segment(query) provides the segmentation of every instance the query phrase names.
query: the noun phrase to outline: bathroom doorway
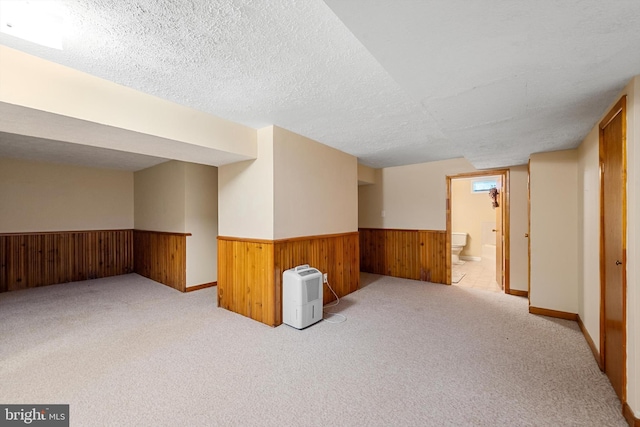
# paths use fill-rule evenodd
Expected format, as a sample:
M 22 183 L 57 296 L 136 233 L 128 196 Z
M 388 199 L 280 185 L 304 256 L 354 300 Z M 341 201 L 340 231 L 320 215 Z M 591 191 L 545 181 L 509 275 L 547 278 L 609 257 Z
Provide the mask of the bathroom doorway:
M 450 284 L 509 293 L 509 170 L 499 169 L 447 176 L 447 216 L 446 220 L 447 234 L 448 277 L 451 278 Z

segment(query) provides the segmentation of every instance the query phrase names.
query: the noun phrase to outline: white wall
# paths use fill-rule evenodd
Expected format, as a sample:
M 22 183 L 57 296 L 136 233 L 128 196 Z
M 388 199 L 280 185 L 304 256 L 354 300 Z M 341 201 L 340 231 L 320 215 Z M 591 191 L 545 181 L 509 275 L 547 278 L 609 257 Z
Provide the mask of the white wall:
M 531 211 L 531 277 L 530 300 L 531 306 L 573 313 L 578 313 L 578 200 L 577 196 L 578 182 L 578 150 L 566 150 L 546 153 L 532 154 L 530 163 Z
M 0 233 L 21 232 L 125 229 L 133 229 L 133 173 L 129 172 L 47 163 L 0 158 Z
M 358 171 L 357 158 L 345 153 L 281 128 L 274 127 L 274 202 L 275 212 L 274 239 L 280 239 L 294 237 L 352 232 L 358 230 Z
M 135 228 L 141 230 L 171 232 L 181 233 L 188 232 L 185 228 L 185 162 L 169 161 L 156 166 L 135 172 L 134 177 L 135 205 Z
M 273 126 L 258 130 L 258 152 L 256 160 L 246 161 L 218 167 L 219 217 L 219 235 L 242 238 L 274 239 L 274 155 Z
M 359 206 L 359 228 L 388 228 L 409 229 L 446 230 L 446 176 L 467 172 L 477 171 L 465 158 L 456 159 L 380 169 L 376 169 L 375 184 L 360 186 L 358 190 Z
M 185 193 L 185 230 L 193 234 L 187 238 L 187 266 L 186 283 L 188 287 L 217 281 L 217 247 L 218 225 L 218 178 L 217 168 L 209 166 L 187 163 L 185 167 L 186 178 Z
M 496 209 L 493 208 L 492 201 L 487 192 L 483 193 L 472 193 L 471 188 L 472 178 L 464 178 L 460 179 L 453 179 L 451 187 L 451 222 L 452 232 L 464 232 L 468 233 L 467 244 L 460 255 L 479 258 L 482 258 L 483 232 L 483 223 L 494 223 L 491 228 L 495 228 L 496 218 Z M 495 232 L 493 235 L 493 241 L 495 244 Z M 501 177 L 497 176 L 499 182 Z
M 511 167 L 509 176 L 510 184 L 510 288 L 515 290 L 528 291 L 528 238 L 524 236 L 528 231 L 528 166 L 519 166 Z

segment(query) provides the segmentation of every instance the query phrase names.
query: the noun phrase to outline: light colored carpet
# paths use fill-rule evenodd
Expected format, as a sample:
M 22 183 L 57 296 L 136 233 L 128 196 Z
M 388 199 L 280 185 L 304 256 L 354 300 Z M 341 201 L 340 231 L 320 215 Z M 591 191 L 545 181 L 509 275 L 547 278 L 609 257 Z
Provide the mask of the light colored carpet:
M 528 315 L 526 299 L 497 293 L 363 274 L 363 289 L 344 298 L 332 311 L 348 315 L 348 321 L 339 324 L 319 323 L 301 331 L 283 325 L 275 329 L 216 307 L 215 288 L 184 294 L 136 275 L 130 275 L 0 294 L 0 403 L 69 403 L 72 426 L 293 426 L 625 426 L 617 399 L 606 377 L 600 372 L 575 322 Z

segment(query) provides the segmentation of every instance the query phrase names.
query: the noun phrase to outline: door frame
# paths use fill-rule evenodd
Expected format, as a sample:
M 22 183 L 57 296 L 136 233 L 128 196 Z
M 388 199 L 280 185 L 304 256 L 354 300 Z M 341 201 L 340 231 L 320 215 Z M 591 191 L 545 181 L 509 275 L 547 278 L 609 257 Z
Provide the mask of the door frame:
M 503 245 L 503 275 L 504 293 L 510 294 L 510 215 L 510 198 L 509 169 L 492 169 L 446 176 L 446 190 L 447 194 L 446 203 L 446 243 L 447 261 L 446 265 L 447 269 L 447 284 L 451 285 L 451 270 L 452 268 L 451 257 L 451 179 L 469 178 L 498 175 L 502 177 L 502 182 L 504 194 L 504 200 L 501 200 L 500 207 L 503 213 L 503 234 L 504 238 Z
M 622 114 L 622 178 L 623 182 L 622 199 L 622 311 L 623 348 L 621 349 L 623 357 L 622 372 L 623 372 L 622 403 L 626 403 L 627 381 L 627 356 L 626 352 L 627 336 L 627 140 L 626 95 L 623 95 L 620 99 L 611 109 L 599 124 L 599 168 L 600 202 L 600 291 L 600 369 L 604 371 L 605 367 L 605 286 L 606 282 L 604 245 L 605 241 L 604 224 L 604 177 L 605 167 L 604 160 L 605 156 L 604 149 L 604 129 L 618 114 Z

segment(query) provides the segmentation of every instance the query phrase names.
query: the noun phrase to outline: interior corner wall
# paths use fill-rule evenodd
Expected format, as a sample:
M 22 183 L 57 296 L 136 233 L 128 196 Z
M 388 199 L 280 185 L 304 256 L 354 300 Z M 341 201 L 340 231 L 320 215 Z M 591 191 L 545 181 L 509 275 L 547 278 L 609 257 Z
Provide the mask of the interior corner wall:
M 446 230 L 446 176 L 477 171 L 465 158 L 455 159 L 379 169 L 375 171 L 375 184 L 360 186 L 358 190 L 359 210 L 359 228 L 382 228 L 405 229 L 440 230 Z
M 531 282 L 529 298 L 531 307 L 548 309 L 572 313 L 578 313 L 578 155 L 577 149 L 561 151 L 533 154 L 530 163 L 531 231 Z
M 510 289 L 524 291 L 528 291 L 528 239 L 525 235 L 528 231 L 528 168 L 526 164 L 520 166 L 510 167 L 509 180 L 510 192 L 509 196 L 510 202 Z
M 358 231 L 358 173 L 357 158 L 282 128 L 274 127 L 274 204 L 275 210 L 274 239 L 344 233 Z
M 217 168 L 210 166 L 189 163 L 185 165 L 185 230 L 193 235 L 187 237 L 186 282 L 187 287 L 209 283 L 217 281 L 217 247 L 218 225 L 218 173 Z
M 358 163 L 358 185 L 366 185 L 375 183 L 376 169 L 363 165 Z
M 468 234 L 467 244 L 460 255 L 478 258 L 482 258 L 482 252 L 483 222 L 489 222 L 493 223 L 492 229 L 496 226 L 496 211 L 492 206 L 492 202 L 487 192 L 481 193 L 471 193 L 471 187 L 472 179 L 454 179 L 451 185 L 451 222 L 452 232 L 464 232 Z M 492 241 L 495 241 L 495 233 Z
M 579 230 L 578 241 L 578 281 L 579 285 L 578 300 L 578 314 L 598 350 L 600 343 L 600 246 L 600 186 L 599 163 L 599 129 L 597 124 L 589 133 L 578 148 L 578 206 L 579 210 L 578 221 Z
M 178 161 L 169 161 L 134 173 L 134 228 L 140 230 L 181 233 L 188 232 L 185 228 L 185 163 Z
M 219 222 L 219 235 L 239 238 L 274 239 L 274 158 L 273 125 L 257 130 L 257 159 L 225 165 L 218 168 Z
M 129 172 L 4 158 L 0 158 L 0 233 L 63 231 L 133 229 L 134 211 L 133 172 Z

